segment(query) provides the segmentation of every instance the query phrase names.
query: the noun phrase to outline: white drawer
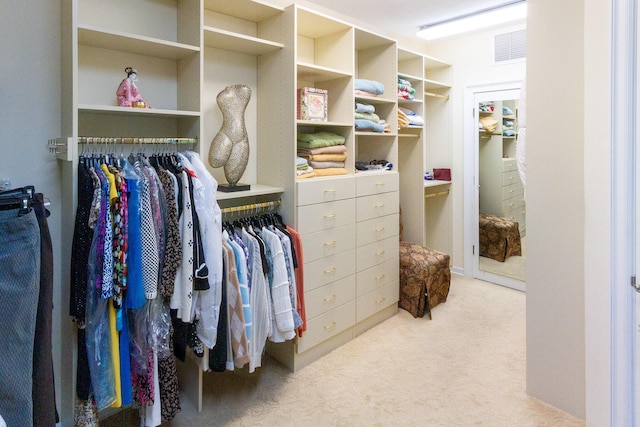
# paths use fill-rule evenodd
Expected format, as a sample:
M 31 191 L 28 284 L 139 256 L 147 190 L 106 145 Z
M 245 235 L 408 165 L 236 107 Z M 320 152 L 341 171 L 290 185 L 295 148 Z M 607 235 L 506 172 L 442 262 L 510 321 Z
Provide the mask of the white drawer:
M 524 207 L 524 199 L 521 197 L 517 197 L 518 196 L 505 200 L 503 200 L 502 205 L 502 212 L 508 212 L 512 211 L 516 209 L 520 209 Z
M 357 197 L 383 193 L 385 192 L 398 191 L 399 187 L 399 174 L 396 172 L 384 172 L 380 173 L 363 173 L 356 176 L 357 188 Z
M 515 209 L 511 211 L 507 212 L 505 212 L 505 217 L 514 221 L 518 222 L 519 226 L 519 229 L 523 229 L 523 228 L 525 224 L 526 216 L 526 212 L 524 206 L 523 207 Z
M 381 287 L 393 281 L 397 281 L 399 277 L 399 257 L 379 264 L 357 273 L 356 281 L 357 297 L 361 296 Z
M 355 248 L 356 240 L 356 228 L 352 225 L 342 226 L 327 230 L 308 234 L 303 234 L 302 238 L 304 253 L 304 262 L 310 262 L 322 258 L 350 250 Z
M 305 291 L 310 291 L 326 284 L 355 274 L 355 250 L 351 250 L 346 252 L 307 263 L 305 261 L 304 270 L 304 283 Z
M 517 170 L 517 166 L 516 159 L 514 158 L 504 158 L 502 159 L 503 165 L 503 172 L 505 172 Z
M 349 277 L 333 282 L 311 291 L 305 292 L 305 307 L 307 321 L 338 307 L 354 299 L 356 295 L 356 288 L 354 276 Z
M 329 202 L 356 197 L 356 184 L 355 177 L 351 176 L 343 177 L 317 178 L 296 182 L 297 192 L 297 205 L 302 206 L 311 204 Z
M 399 281 L 397 280 L 362 296 L 357 298 L 357 308 L 356 321 L 360 322 L 384 309 L 389 306 L 397 303 L 399 299 Z
M 502 187 L 502 200 L 512 199 L 510 198 L 517 197 L 524 198 L 524 190 L 520 182 L 507 186 Z
M 362 221 L 388 215 L 399 212 L 399 192 L 397 191 L 390 192 L 384 193 L 361 197 L 357 197 L 356 212 L 356 221 Z
M 355 223 L 356 213 L 355 207 L 356 205 L 355 198 L 331 202 L 319 204 L 303 206 L 298 208 L 297 219 L 297 229 L 300 234 L 307 234 L 330 229 L 346 225 Z
M 399 213 L 364 221 L 357 223 L 357 247 L 362 246 L 377 241 L 383 240 L 390 237 L 397 236 L 399 232 Z
M 307 321 L 307 328 L 302 337 L 297 337 L 297 352 L 301 353 L 326 340 L 355 325 L 355 318 L 356 304 L 355 299 L 328 312 Z
M 518 170 L 511 170 L 513 171 L 503 172 L 503 186 L 506 186 L 517 183 L 521 183 L 519 175 L 517 171 Z
M 362 271 L 374 266 L 399 257 L 399 236 L 392 236 L 392 237 L 379 241 L 374 242 L 357 248 L 356 271 Z

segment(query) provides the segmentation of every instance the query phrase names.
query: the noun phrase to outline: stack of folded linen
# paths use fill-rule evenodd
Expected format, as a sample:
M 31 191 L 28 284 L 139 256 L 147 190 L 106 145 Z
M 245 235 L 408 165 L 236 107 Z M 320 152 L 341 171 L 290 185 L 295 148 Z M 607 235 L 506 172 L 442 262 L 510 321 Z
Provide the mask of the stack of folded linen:
M 300 157 L 296 157 L 296 178 L 308 178 L 315 177 L 316 175 L 312 168 L 308 163 L 307 159 Z
M 347 150 L 345 145 L 345 138 L 340 135 L 323 131 L 324 132 L 306 133 L 299 132 L 297 136 L 297 145 L 298 157 L 309 163 L 309 167 L 313 168 L 313 173 L 317 176 L 340 175 L 347 174 L 348 172 L 345 167 L 345 162 L 347 155 Z
M 423 117 L 411 110 L 403 107 L 399 107 L 399 110 L 404 113 L 409 120 L 408 126 L 424 126 L 424 121 Z
M 355 102 L 355 126 L 356 130 L 364 131 L 383 132 L 385 129 L 384 123 L 380 124 L 380 117 L 375 112 L 375 106 L 365 103 Z
M 415 90 L 412 86 L 411 82 L 402 78 L 398 78 L 398 90 L 397 88 L 398 97 L 403 99 L 410 100 L 414 99 Z
M 380 82 L 372 80 L 364 79 L 354 79 L 354 90 L 356 96 L 371 96 L 375 97 L 384 93 L 384 85 Z

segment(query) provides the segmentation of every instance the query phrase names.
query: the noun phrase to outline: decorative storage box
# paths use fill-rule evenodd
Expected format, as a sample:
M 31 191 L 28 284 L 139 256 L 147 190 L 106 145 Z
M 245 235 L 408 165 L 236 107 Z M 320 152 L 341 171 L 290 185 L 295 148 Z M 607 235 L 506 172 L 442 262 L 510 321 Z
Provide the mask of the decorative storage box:
M 328 106 L 328 91 L 323 89 L 305 87 L 298 89 L 298 106 L 297 104 L 298 119 L 302 120 L 327 121 L 328 114 L 327 110 Z

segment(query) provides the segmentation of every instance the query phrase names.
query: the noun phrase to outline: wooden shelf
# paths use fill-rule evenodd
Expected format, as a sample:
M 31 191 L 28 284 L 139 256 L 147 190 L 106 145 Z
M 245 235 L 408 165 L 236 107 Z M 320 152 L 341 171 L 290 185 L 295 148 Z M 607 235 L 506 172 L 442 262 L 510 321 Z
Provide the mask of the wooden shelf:
M 425 90 L 429 89 L 433 90 L 434 89 L 450 89 L 451 87 L 449 84 L 433 80 L 427 79 L 424 80 L 425 86 Z
M 259 0 L 240 0 L 228 1 L 204 0 L 204 9 L 213 11 L 236 18 L 255 22 L 259 22 L 279 14 L 283 12 L 283 9 L 266 3 Z
M 137 108 L 113 106 L 94 105 L 86 104 L 80 104 L 78 107 L 78 113 L 112 114 L 119 115 L 159 116 L 180 118 L 181 117 L 199 117 L 200 113 L 196 111 L 173 110 L 146 108 Z
M 331 80 L 341 78 L 352 77 L 351 73 L 345 71 L 303 62 L 298 62 L 297 67 L 297 75 L 299 80 L 310 81 L 314 81 L 312 82 Z
M 176 60 L 191 56 L 198 53 L 201 47 L 188 45 L 180 43 L 122 32 L 104 30 L 99 28 L 88 26 L 78 26 L 78 44 L 112 50 L 154 57 Z
M 259 55 L 282 49 L 284 44 L 229 31 L 212 27 L 204 27 L 204 40 L 205 46 L 211 47 L 234 52 L 244 53 L 252 55 Z
M 234 192 L 225 192 L 217 191 L 216 196 L 217 200 L 230 200 L 243 198 L 247 197 L 251 197 L 269 195 L 273 194 L 276 195 L 284 192 L 284 189 L 279 187 L 273 187 L 264 185 L 256 184 L 252 184 L 250 190 Z

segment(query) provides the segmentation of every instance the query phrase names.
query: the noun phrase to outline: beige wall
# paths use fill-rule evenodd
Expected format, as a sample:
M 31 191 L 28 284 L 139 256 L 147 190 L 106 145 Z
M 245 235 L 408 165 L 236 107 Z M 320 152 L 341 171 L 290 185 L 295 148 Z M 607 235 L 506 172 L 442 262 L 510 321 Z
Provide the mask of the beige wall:
M 530 0 L 528 6 L 527 121 L 527 246 L 528 253 L 527 310 L 527 389 L 528 393 L 580 417 L 585 417 L 585 171 L 584 115 L 585 111 L 585 51 L 584 0 Z

